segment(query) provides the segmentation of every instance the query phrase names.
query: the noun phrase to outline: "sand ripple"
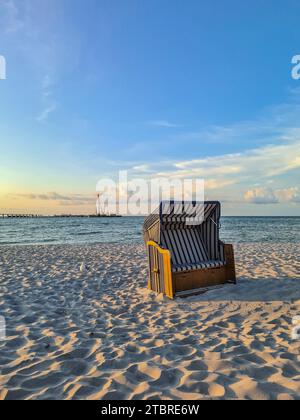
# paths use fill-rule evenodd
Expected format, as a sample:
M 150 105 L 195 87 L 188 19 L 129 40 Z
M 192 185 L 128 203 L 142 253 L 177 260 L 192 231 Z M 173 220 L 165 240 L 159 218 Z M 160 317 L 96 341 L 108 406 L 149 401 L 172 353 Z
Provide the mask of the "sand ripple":
M 0 342 L 0 399 L 267 399 L 300 399 L 300 341 L 291 339 L 292 318 L 300 313 L 300 279 L 299 244 L 275 245 L 239 245 L 237 249 L 238 286 L 226 286 L 203 295 L 183 300 L 170 301 L 146 290 L 147 268 L 143 247 L 123 245 L 2 247 L 0 258 L 0 314 L 7 319 L 7 340 Z M 78 271 L 81 261 L 92 267 L 93 273 L 83 274 Z

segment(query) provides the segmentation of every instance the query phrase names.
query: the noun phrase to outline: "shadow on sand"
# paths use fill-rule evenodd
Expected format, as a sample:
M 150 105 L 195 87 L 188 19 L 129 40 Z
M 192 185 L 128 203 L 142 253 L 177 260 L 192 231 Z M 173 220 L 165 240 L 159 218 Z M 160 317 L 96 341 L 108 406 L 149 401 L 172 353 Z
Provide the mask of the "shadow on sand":
M 270 278 L 266 279 L 252 279 L 244 277 L 238 279 L 237 285 L 226 285 L 209 291 L 204 294 L 189 298 L 188 299 L 192 301 L 215 302 L 231 302 L 235 301 L 246 302 L 260 302 L 264 303 L 273 302 L 282 302 L 293 303 L 300 300 L 300 279 L 293 279 L 289 278 L 275 279 Z

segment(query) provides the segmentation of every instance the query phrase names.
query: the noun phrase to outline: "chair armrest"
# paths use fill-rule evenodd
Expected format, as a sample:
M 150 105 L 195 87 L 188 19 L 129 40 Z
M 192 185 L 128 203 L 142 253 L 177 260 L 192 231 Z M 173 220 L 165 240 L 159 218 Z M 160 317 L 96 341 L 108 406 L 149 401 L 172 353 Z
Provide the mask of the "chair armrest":
M 148 241 L 147 244 L 147 246 L 152 246 L 158 250 L 158 252 L 163 253 L 161 254 L 168 253 L 170 256 L 170 251 L 160 246 L 154 241 Z
M 172 279 L 171 262 L 171 256 L 170 251 L 162 248 L 157 243 L 153 241 L 148 241 L 147 245 L 149 261 L 150 277 L 149 285 L 150 289 L 155 291 L 159 293 L 165 293 L 169 298 L 174 299 L 174 292 Z

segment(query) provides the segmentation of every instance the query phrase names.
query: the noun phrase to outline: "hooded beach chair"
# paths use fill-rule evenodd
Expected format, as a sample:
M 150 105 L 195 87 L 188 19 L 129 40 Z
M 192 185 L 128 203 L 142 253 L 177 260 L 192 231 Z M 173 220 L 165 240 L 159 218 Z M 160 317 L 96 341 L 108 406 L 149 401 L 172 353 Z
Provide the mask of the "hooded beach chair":
M 150 278 L 148 287 L 155 292 L 164 294 L 172 299 L 177 296 L 185 296 L 199 293 L 208 287 L 228 283 L 236 283 L 236 276 L 233 246 L 225 244 L 219 239 L 220 226 L 221 206 L 220 202 L 191 203 L 183 202 L 162 202 L 158 210 L 145 219 L 143 231 L 148 253 Z

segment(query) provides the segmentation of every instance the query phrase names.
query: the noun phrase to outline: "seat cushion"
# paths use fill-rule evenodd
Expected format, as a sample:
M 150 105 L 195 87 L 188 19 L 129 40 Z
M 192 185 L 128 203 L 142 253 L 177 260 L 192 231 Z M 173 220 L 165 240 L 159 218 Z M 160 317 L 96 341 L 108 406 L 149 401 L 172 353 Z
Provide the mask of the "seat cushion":
M 226 262 L 218 260 L 214 261 L 213 261 L 209 261 L 192 263 L 193 264 L 182 264 L 172 265 L 172 271 L 176 273 L 177 272 L 182 272 L 195 270 L 200 269 L 215 268 L 219 268 L 224 266 Z

